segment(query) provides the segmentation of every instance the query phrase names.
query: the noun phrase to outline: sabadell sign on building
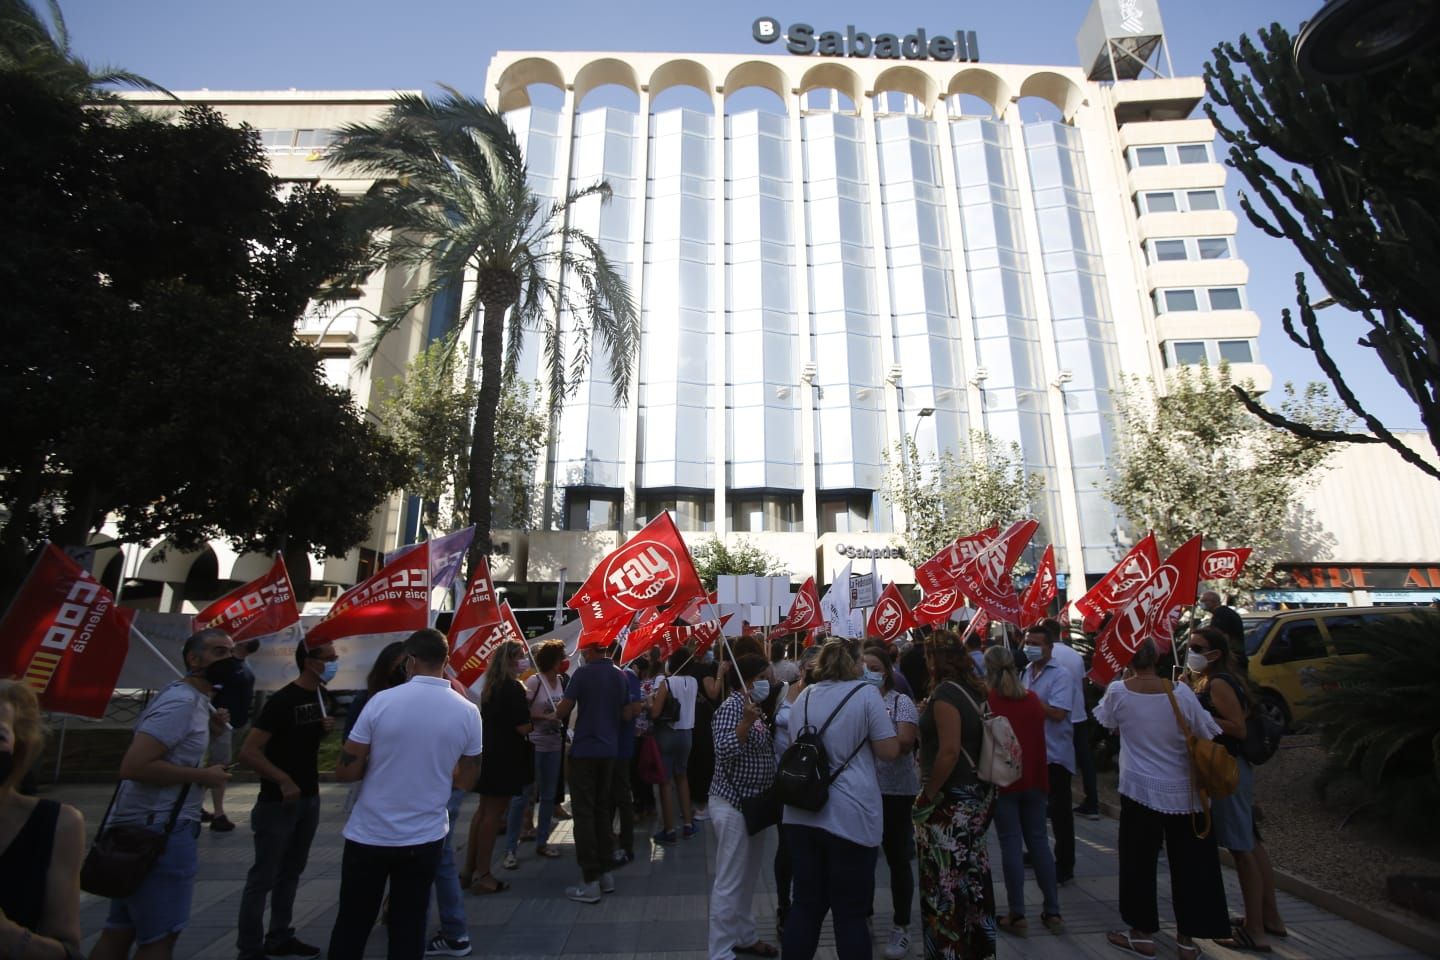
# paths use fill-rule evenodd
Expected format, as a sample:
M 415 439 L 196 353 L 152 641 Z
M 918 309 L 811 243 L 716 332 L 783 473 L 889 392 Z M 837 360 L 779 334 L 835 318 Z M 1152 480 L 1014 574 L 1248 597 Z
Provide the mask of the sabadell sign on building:
M 788 52 L 798 55 L 895 59 L 979 62 L 978 40 L 974 31 L 957 30 L 952 34 L 929 35 L 923 27 L 903 36 L 889 33 L 868 34 L 848 24 L 843 32 L 831 30 L 819 32 L 809 23 L 794 23 L 785 31 L 774 17 L 760 17 L 753 22 L 752 35 L 757 42 L 768 44 L 784 39 Z

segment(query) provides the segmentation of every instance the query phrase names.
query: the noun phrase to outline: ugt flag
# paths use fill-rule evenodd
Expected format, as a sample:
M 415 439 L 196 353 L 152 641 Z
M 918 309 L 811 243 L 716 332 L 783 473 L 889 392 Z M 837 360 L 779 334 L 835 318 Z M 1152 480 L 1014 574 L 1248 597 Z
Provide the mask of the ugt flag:
M 1038 521 L 1032 519 L 1016 521 L 961 566 L 958 577 L 958 585 L 971 599 L 993 619 L 1018 625 L 1021 615 L 1020 600 L 1014 585 L 1011 570 L 1038 528 Z
M 888 644 L 892 643 L 914 624 L 911 612 L 897 586 L 893 583 L 886 586 L 872 611 L 866 627 L 866 636 L 877 637 Z
M 963 606 L 965 599 L 963 593 L 955 586 L 933 590 L 927 590 L 923 599 L 912 611 L 912 616 L 917 624 L 939 624 L 948 622 L 956 610 Z
M 1022 624 L 1032 624 L 1043 618 L 1047 609 L 1057 594 L 1056 571 L 1053 545 L 1048 544 L 1034 578 L 1027 587 L 1021 601 L 1022 611 Z
M 803 583 L 793 599 L 791 607 L 786 617 L 771 633 L 772 638 L 792 632 L 810 629 L 824 623 L 814 577 L 812 576 Z
M 1196 597 L 1202 538 L 1197 535 L 1173 552 L 1139 588 L 1097 639 L 1090 677 L 1097 685 L 1105 686 L 1127 665 L 1138 647 L 1147 639 L 1152 639 L 1163 652 L 1173 645 L 1173 626 L 1183 608 L 1194 604 Z
M 959 576 L 960 568 L 988 545 L 999 533 L 998 528 L 994 526 L 976 533 L 959 537 L 916 568 L 916 582 L 928 593 L 954 586 Z
M 578 611 L 584 632 L 603 632 L 617 621 L 626 620 L 638 610 L 675 603 L 704 593 L 685 544 L 669 513 L 665 512 L 602 560 L 567 605 Z
M 1252 552 L 1252 548 L 1229 548 L 1202 552 L 1199 579 L 1203 581 L 1227 579 L 1234 580 L 1238 578 Z
M 294 649 L 301 636 L 299 613 L 283 556 L 278 555 L 267 573 L 218 599 L 195 615 L 192 628 L 195 632 L 212 627 L 222 629 L 237 643 L 252 640 L 260 642 L 259 650 L 247 659 L 247 664 L 255 675 L 256 689 L 271 691 L 280 689 L 295 678 Z
M 1152 531 L 1133 546 L 1115 567 L 1110 570 L 1100 581 L 1074 604 L 1086 620 L 1100 621 L 1105 614 L 1117 609 L 1128 601 L 1153 574 L 1159 565 L 1158 548 Z
M 35 692 L 44 710 L 96 718 L 103 716 L 128 651 L 134 611 L 117 608 L 112 594 L 54 544 L 47 544 L 0 625 L 0 676 L 14 676 Z

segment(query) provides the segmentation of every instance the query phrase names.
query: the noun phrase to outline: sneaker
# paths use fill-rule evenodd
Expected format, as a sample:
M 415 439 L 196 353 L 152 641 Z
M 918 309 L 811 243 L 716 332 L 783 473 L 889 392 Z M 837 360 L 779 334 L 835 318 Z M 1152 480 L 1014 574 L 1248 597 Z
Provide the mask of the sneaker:
M 426 956 L 437 956 L 466 957 L 472 953 L 472 946 L 468 937 L 454 940 L 447 938 L 442 934 L 438 934 L 428 942 L 425 952 Z
M 598 882 L 599 888 L 602 894 L 611 894 L 615 892 L 616 887 L 613 874 L 607 871 L 601 875 Z
M 698 832 L 697 826 L 693 823 L 689 824 L 685 824 L 682 829 L 682 837 L 685 839 L 689 839 L 695 836 Z
M 519 864 L 515 852 L 510 851 L 505 854 L 502 864 L 503 868 L 512 870 L 518 869 Z
M 565 892 L 568 899 L 581 903 L 592 904 L 600 903 L 601 897 L 601 888 L 599 882 L 590 882 L 568 887 Z
M 889 960 L 901 960 L 909 955 L 910 943 L 906 929 L 899 927 L 894 927 L 891 932 L 888 943 L 884 951 L 884 956 Z
M 217 832 L 230 832 L 236 829 L 236 825 L 224 814 L 220 814 L 213 817 L 210 823 L 210 830 Z
M 320 948 L 303 942 L 292 935 L 282 941 L 277 941 L 266 945 L 265 952 L 266 956 L 281 957 L 302 957 L 309 958 L 318 957 L 322 952 Z
M 652 837 L 653 841 L 659 844 L 670 845 L 678 843 L 679 838 L 675 830 L 663 831 L 657 833 Z
M 634 854 L 629 850 L 614 850 L 612 858 L 616 866 L 624 866 L 634 861 Z
M 705 821 L 709 819 L 707 809 L 704 807 L 698 807 L 693 810 L 693 820 L 698 821 Z
M 1097 806 L 1088 806 L 1082 803 L 1074 806 L 1073 813 L 1086 819 L 1092 821 L 1097 821 L 1101 819 L 1101 815 Z

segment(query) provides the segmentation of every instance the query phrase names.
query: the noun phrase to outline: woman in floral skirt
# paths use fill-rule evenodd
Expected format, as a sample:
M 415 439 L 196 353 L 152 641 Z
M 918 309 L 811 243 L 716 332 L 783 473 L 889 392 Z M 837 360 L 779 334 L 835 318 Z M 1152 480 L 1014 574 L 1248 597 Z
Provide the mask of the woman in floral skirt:
M 994 892 L 985 836 L 991 822 L 995 800 L 995 788 L 977 779 L 974 761 L 980 754 L 983 732 L 981 707 L 989 691 L 955 634 L 944 632 L 933 635 L 927 645 L 927 659 L 934 689 L 919 722 L 923 782 L 914 811 L 919 867 L 922 935 L 926 960 L 986 960 L 995 956 L 996 937 Z

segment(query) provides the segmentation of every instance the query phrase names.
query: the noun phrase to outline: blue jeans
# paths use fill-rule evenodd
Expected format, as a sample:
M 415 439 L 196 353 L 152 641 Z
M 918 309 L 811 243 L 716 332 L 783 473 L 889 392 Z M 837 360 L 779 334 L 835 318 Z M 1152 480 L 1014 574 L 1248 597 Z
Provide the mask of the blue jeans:
M 198 855 L 196 841 L 199 830 L 199 822 L 183 820 L 177 822 L 169 837 L 164 851 L 138 888 L 129 898 L 111 900 L 105 929 L 119 928 L 133 930 L 136 945 L 147 945 L 183 931 L 189 920 L 195 879 L 198 871 Z M 146 827 L 158 833 L 164 831 L 164 822 Z
M 297 799 L 289 803 L 276 800 L 257 801 L 251 813 L 255 858 L 247 876 L 239 907 L 236 947 L 240 958 L 264 958 L 266 946 L 284 942 L 295 935 L 292 923 L 293 908 L 299 880 L 306 866 L 311 845 L 320 818 L 320 797 L 316 795 Z M 267 897 L 270 902 L 271 914 L 267 937 L 264 918 Z
M 783 824 L 781 840 L 789 846 L 793 867 L 794 893 L 784 930 L 783 955 L 787 960 L 810 960 L 816 952 L 822 925 L 827 912 L 831 914 L 837 955 L 840 960 L 870 960 L 873 946 L 866 919 L 873 901 L 875 869 L 879 848 L 863 846 L 815 827 Z
M 1057 915 L 1061 913 L 1058 895 L 1056 865 L 1049 845 L 1046 826 L 1047 812 L 1047 793 L 1038 789 L 1000 795 L 995 802 L 994 820 L 1001 847 L 1003 872 L 1007 895 L 1009 916 L 1025 917 L 1024 868 L 1022 844 L 1030 853 L 1038 884 L 1042 892 L 1044 914 Z
M 436 904 L 440 920 L 440 933 L 448 939 L 457 940 L 468 939 L 468 925 L 464 907 L 463 894 L 460 887 L 454 853 L 453 839 L 460 808 L 466 795 L 465 791 L 453 788 L 447 807 L 449 819 L 449 832 L 443 843 L 433 885 Z
M 526 786 L 523 793 L 514 797 L 508 810 L 506 832 L 506 851 L 514 854 L 518 849 L 526 804 L 534 802 L 536 807 L 537 827 L 536 838 L 537 848 L 546 844 L 552 828 L 554 805 L 551 800 L 557 790 L 562 764 L 562 751 L 538 751 L 534 752 L 535 764 L 535 780 Z

